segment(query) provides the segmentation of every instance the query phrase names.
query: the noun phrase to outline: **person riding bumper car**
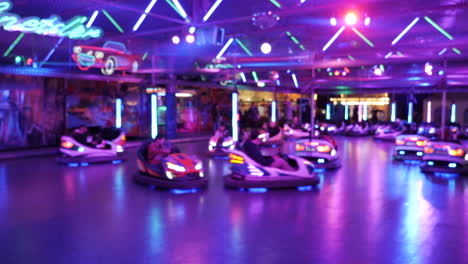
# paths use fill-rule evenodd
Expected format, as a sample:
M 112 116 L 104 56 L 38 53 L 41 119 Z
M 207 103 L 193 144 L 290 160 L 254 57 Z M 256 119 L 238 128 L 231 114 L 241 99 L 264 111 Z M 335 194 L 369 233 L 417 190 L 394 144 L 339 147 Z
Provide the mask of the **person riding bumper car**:
M 124 152 L 124 146 L 126 142 L 126 138 L 125 133 L 117 129 L 112 128 L 90 127 L 81 126 L 75 129 L 74 132 L 68 135 L 61 136 L 61 144 L 59 150 L 59 155 L 56 161 L 60 163 L 73 164 L 103 163 L 106 162 L 120 162 L 126 159 Z
M 151 142 L 147 142 L 141 146 L 137 153 L 137 159 L 138 171 L 134 176 L 135 181 L 142 184 L 152 185 L 157 187 L 169 189 L 187 189 L 202 188 L 207 186 L 208 180 L 204 174 L 202 162 L 195 157 L 186 154 L 174 152 L 160 158 L 159 162 L 155 163 L 148 159 L 148 149 Z
M 235 148 L 235 143 L 231 137 L 226 134 L 228 134 L 228 130 L 226 130 L 226 126 L 222 123 L 220 126 L 213 136 L 213 137 L 210 138 L 208 148 L 208 155 L 212 157 L 223 157 L 227 156 L 227 151 Z

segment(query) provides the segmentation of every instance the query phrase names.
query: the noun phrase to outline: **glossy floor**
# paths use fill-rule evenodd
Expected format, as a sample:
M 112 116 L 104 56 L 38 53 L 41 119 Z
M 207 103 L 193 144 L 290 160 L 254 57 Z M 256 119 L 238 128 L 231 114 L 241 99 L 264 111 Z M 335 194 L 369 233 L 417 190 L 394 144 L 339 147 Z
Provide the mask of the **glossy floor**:
M 57 165 L 52 157 L 2 162 L 0 166 L 0 263 L 207 263 L 406 263 L 466 263 L 468 258 L 468 182 L 464 179 L 446 181 L 423 176 L 416 165 L 390 161 L 392 143 L 376 142 L 369 138 L 346 139 L 338 138 L 344 166 L 335 172 L 320 173 L 323 183 L 315 190 L 303 192 L 295 190 L 255 193 L 227 190 L 222 187 L 222 176 L 228 173 L 229 167 L 225 160 L 203 159 L 211 182 L 207 191 L 185 194 L 176 194 L 134 184 L 130 176 L 137 171 L 132 151 L 128 162 L 75 168 Z M 181 145 L 185 151 L 202 155 L 206 147 L 205 143 Z

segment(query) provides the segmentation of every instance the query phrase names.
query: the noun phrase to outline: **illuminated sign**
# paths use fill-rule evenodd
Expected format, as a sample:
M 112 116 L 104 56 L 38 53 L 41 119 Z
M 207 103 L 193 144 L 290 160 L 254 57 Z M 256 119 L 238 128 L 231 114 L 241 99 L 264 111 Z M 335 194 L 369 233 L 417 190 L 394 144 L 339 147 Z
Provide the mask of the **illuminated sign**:
M 30 17 L 22 18 L 16 14 L 12 13 L 7 13 L 12 7 L 12 3 L 4 0 L 0 0 L 0 27 L 7 31 L 17 31 L 27 33 L 34 33 L 40 35 L 63 37 L 74 39 L 81 39 L 98 38 L 102 37 L 103 33 L 101 28 L 93 27 L 88 28 L 83 24 L 87 21 L 87 17 L 83 16 L 76 16 L 66 22 L 61 21 L 60 16 L 53 15 L 46 19 L 42 19 L 37 17 Z

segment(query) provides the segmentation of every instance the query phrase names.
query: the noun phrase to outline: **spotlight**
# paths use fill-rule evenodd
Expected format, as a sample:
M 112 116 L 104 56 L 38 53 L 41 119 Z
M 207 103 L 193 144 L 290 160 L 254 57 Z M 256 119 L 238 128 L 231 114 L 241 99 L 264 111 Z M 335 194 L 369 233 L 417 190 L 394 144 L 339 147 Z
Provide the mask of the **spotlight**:
M 369 25 L 371 21 L 370 17 L 366 17 L 364 21 L 364 25 L 366 26 L 370 26 Z
M 194 34 L 196 30 L 197 29 L 193 26 L 192 25 L 189 29 L 189 33 L 192 34 Z
M 187 43 L 191 44 L 194 43 L 195 39 L 195 36 L 193 34 L 189 34 L 185 37 L 187 38 L 185 39 Z
M 266 42 L 265 42 L 261 44 L 261 50 L 263 54 L 269 54 L 271 52 L 272 48 L 270 44 Z
M 426 64 L 425 62 L 424 71 L 427 75 L 432 76 L 433 74 L 433 65 L 428 62 Z
M 440 76 L 444 74 L 444 71 L 443 70 L 439 70 L 438 75 L 439 73 L 439 77 Z
M 382 64 L 382 67 L 381 67 L 377 65 L 376 65 L 371 69 L 374 71 L 372 71 L 374 75 L 378 76 L 382 76 L 384 72 L 384 68 Z
M 16 56 L 15 59 L 15 64 L 19 65 L 21 63 L 22 59 L 20 56 Z
M 180 37 L 176 35 L 172 37 L 172 40 L 173 44 L 177 44 L 176 45 L 180 43 Z
M 353 12 L 350 12 L 346 14 L 345 18 L 345 22 L 346 24 L 351 26 L 356 24 L 358 19 L 357 15 Z
M 337 21 L 335 17 L 331 17 L 330 19 L 330 23 L 332 26 L 336 26 L 337 25 Z

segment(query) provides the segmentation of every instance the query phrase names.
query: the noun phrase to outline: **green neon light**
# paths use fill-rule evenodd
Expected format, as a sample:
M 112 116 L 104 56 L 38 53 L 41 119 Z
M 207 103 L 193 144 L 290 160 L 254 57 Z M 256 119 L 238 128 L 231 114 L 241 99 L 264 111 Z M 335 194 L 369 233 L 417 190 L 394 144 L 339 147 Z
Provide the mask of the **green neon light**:
M 56 15 L 51 15 L 50 18 L 43 19 L 36 17 L 30 17 L 22 18 L 18 15 L 13 13 L 8 13 L 6 12 L 12 8 L 12 4 L 10 1 L 0 0 L 0 26 L 2 26 L 5 31 L 18 31 L 24 33 L 32 33 L 40 35 L 55 36 L 63 38 L 78 39 L 100 38 L 103 34 L 102 28 L 93 27 L 87 28 L 84 24 L 88 19 L 86 16 L 76 16 L 66 22 L 61 21 L 60 17 Z
M 142 57 L 142 61 L 143 61 L 147 58 L 148 54 L 148 52 L 145 52 L 143 56 Z
M 299 42 L 296 37 L 292 36 L 291 35 L 291 39 L 295 44 L 299 45 Z
M 253 77 L 255 82 L 258 82 L 259 81 L 256 71 L 253 71 L 252 74 Z
M 328 73 L 329 76 L 333 76 L 333 73 L 331 72 Z
M 276 7 L 281 8 L 282 7 L 280 3 L 275 0 L 270 0 L 270 2 L 274 4 Z
M 348 55 L 348 58 L 353 61 L 356 59 L 351 55 Z
M 124 31 L 120 26 L 112 17 L 107 11 L 103 9 L 102 11 L 104 14 L 108 19 L 120 33 L 124 33 Z
M 461 51 L 460 50 L 456 48 L 452 48 L 453 51 L 459 55 L 461 54 Z
M 202 81 L 206 81 L 207 79 L 205 75 L 201 75 L 201 79 Z
M 165 1 L 175 10 L 173 11 L 176 11 L 186 22 L 190 22 L 191 21 L 187 18 L 185 17 L 184 19 L 184 15 L 181 14 L 179 10 L 174 4 L 172 1 L 168 0 Z
M 447 32 L 443 29 L 436 23 L 433 20 L 426 16 L 424 16 L 424 19 L 429 23 L 435 28 L 439 31 L 450 40 L 453 40 L 453 37 Z
M 8 56 L 15 47 L 24 36 L 25 33 L 21 33 L 16 39 L 9 47 L 5 53 L 3 54 L 3 58 L 4 57 Z
M 303 50 L 307 50 L 306 49 L 302 44 L 298 46 Z
M 397 51 L 397 54 L 401 56 L 403 56 L 403 54 L 399 51 Z
M 355 28 L 352 28 L 352 30 L 366 42 L 370 47 L 374 47 L 374 44 L 368 39 L 359 31 Z
M 287 36 L 291 37 L 293 35 L 288 31 L 286 32 Z
M 249 56 L 253 56 L 249 49 L 238 39 L 236 37 L 236 41 L 241 47 Z

